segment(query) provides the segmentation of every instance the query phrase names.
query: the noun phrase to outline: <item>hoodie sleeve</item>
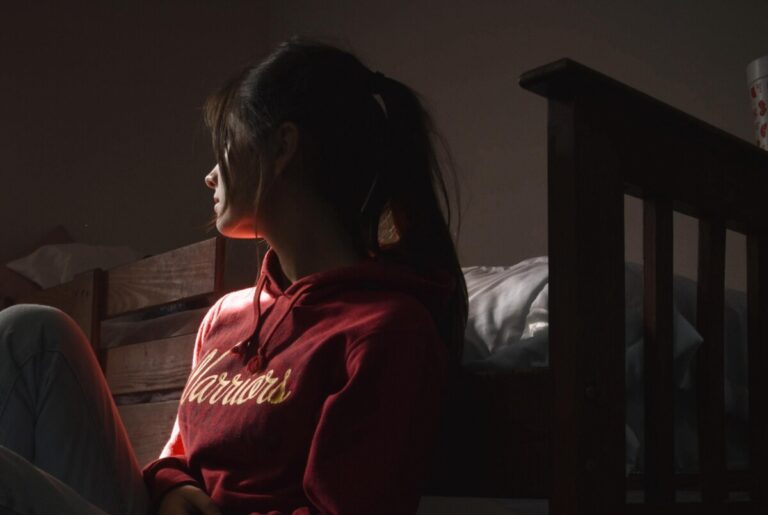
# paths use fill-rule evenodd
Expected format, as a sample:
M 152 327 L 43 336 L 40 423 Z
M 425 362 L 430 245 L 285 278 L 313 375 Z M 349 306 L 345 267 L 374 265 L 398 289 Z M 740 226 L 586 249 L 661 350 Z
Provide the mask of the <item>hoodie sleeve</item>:
M 324 404 L 313 438 L 303 481 L 304 490 L 313 506 L 294 511 L 295 515 L 319 512 L 333 515 L 415 513 L 427 475 L 438 428 L 447 374 L 447 354 L 445 346 L 433 328 L 429 327 L 421 330 L 380 332 L 359 340 L 348 354 L 346 362 L 347 381 L 343 388 L 328 398 Z
M 142 471 L 143 478 L 149 494 L 152 505 L 156 507 L 161 499 L 169 490 L 182 485 L 191 484 L 202 488 L 198 480 L 194 477 L 188 466 L 184 443 L 180 431 L 178 412 L 169 439 L 162 450 L 159 458 L 147 464 Z M 194 348 L 192 362 L 192 371 L 196 368 L 205 339 L 214 321 L 220 305 L 221 299 L 205 314 L 197 333 Z

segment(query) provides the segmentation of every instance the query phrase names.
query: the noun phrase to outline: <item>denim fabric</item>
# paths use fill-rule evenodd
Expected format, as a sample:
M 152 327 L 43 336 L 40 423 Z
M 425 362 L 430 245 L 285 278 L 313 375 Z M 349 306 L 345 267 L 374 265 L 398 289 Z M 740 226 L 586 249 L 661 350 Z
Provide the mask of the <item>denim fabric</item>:
M 37 305 L 18 305 L 0 311 L 0 447 L 0 513 L 104 513 L 119 515 L 147 515 L 148 502 L 139 467 L 98 362 L 86 337 L 73 320 L 59 310 Z

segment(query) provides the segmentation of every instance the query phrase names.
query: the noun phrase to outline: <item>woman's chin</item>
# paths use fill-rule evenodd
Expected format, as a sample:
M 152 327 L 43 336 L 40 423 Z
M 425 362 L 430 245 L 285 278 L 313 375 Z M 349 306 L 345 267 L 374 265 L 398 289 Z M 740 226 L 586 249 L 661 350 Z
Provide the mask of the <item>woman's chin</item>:
M 222 236 L 233 239 L 254 239 L 258 237 L 251 225 L 225 223 L 227 222 L 220 217 L 216 222 L 216 227 L 218 231 Z

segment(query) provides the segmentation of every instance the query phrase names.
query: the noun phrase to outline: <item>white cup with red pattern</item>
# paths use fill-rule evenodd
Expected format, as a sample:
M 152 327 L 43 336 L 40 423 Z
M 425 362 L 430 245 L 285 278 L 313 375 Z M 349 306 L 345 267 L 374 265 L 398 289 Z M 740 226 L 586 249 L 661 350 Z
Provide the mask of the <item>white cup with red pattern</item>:
M 748 84 L 754 123 L 756 144 L 762 148 L 768 150 L 768 56 L 764 56 L 751 62 L 747 67 L 747 82 Z

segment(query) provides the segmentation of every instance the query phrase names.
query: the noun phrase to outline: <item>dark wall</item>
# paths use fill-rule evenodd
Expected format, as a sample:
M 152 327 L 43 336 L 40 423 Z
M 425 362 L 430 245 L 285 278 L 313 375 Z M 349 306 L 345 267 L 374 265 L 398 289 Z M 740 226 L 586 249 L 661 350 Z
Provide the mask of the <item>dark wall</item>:
M 211 195 L 202 180 L 214 162 L 199 110 L 206 96 L 248 62 L 260 59 L 266 47 L 266 22 L 264 1 L 178 1 L 158 2 L 64 2 L 13 8 L 4 5 L 0 21 L 0 92 L 0 153 L 2 157 L 2 197 L 0 201 L 0 261 L 4 261 L 27 249 L 45 230 L 62 223 L 79 242 L 103 244 L 127 244 L 142 252 L 157 252 L 207 237 L 203 227 L 211 213 Z

